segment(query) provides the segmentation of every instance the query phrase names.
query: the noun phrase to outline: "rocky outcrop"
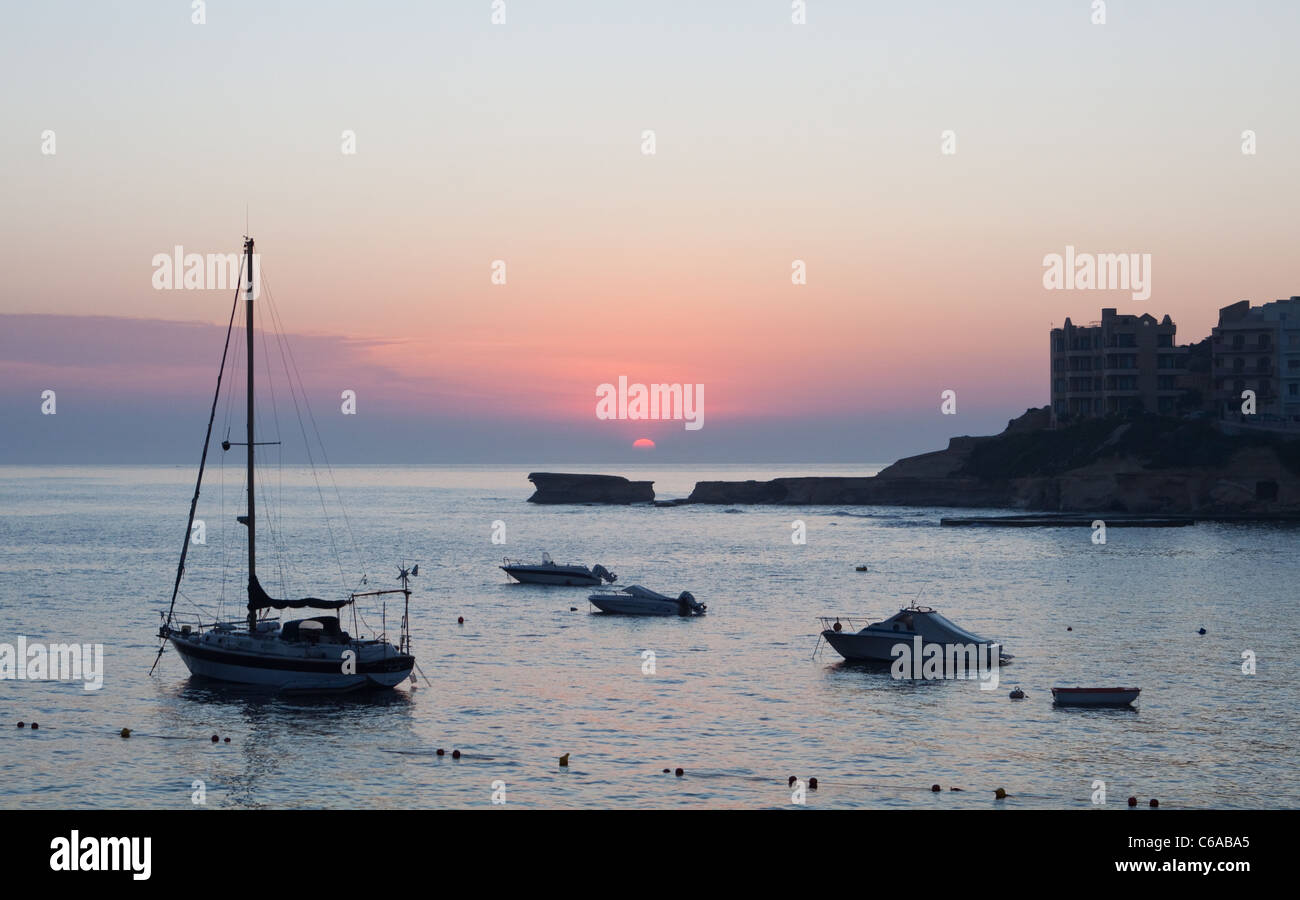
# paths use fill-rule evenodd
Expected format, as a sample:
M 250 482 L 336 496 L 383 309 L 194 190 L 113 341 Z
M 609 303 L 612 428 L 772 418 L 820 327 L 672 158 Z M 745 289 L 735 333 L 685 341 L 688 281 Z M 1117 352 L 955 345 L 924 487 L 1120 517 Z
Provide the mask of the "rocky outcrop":
M 1296 438 L 1263 433 L 1228 435 L 1208 422 L 1156 417 L 1091 420 L 1052 430 L 1046 408 L 1030 410 L 1010 422 L 1001 435 L 951 438 L 947 449 L 902 459 L 873 477 L 834 477 L 780 478 L 762 482 L 699 482 L 686 502 L 716 504 L 885 505 L 1011 508 L 1038 511 L 1080 511 L 1142 514 L 1240 516 L 1286 516 L 1300 513 L 1300 440 Z
M 623 476 L 565 473 L 530 473 L 527 477 L 536 487 L 534 494 L 528 498 L 528 502 L 543 504 L 579 504 L 584 503 L 625 504 L 654 501 L 653 481 L 631 481 Z
M 982 507 L 1008 505 L 1011 494 L 1008 485 L 982 483 L 977 479 L 959 479 L 939 477 L 885 477 L 883 472 L 876 477 L 789 477 L 763 481 L 726 482 L 722 481 L 698 482 L 685 503 L 726 504 L 818 505 L 901 505 Z

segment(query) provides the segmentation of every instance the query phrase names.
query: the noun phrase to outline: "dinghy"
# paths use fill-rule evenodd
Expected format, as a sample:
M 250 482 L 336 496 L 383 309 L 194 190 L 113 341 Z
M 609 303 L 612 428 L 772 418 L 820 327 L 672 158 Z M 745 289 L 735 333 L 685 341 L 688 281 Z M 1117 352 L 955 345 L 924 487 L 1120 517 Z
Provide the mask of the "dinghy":
M 1107 688 L 1064 687 L 1052 687 L 1054 704 L 1064 706 L 1128 706 L 1139 696 L 1141 688 L 1112 687 Z

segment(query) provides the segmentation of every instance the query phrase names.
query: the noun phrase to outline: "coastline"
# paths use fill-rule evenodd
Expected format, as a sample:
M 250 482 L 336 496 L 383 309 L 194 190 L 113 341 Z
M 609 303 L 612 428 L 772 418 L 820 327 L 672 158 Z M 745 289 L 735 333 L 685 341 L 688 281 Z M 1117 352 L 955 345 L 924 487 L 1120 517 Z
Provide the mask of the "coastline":
M 699 481 L 685 499 L 658 500 L 652 483 L 577 473 L 530 473 L 538 489 L 529 502 L 554 504 L 647 502 L 663 507 L 694 504 L 815 506 L 844 505 L 1006 509 L 1019 512 L 1176 517 L 1223 521 L 1286 521 L 1300 518 L 1300 436 L 1235 432 L 1205 421 L 1150 416 L 1098 419 L 1051 429 L 1046 408 L 1036 408 L 1011 421 L 998 435 L 952 437 L 945 449 L 903 458 L 872 476 L 786 476 L 763 481 Z

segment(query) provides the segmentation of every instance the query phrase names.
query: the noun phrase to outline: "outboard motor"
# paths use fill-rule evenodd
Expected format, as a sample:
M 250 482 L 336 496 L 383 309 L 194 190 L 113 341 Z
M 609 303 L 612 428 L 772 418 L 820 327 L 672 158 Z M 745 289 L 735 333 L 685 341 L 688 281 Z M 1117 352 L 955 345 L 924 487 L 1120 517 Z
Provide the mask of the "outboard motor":
M 611 584 L 615 582 L 617 578 L 615 574 L 606 569 L 603 565 L 597 564 L 592 569 L 592 574 Z
M 679 606 L 679 615 L 687 616 L 701 609 L 701 605 L 696 602 L 692 594 L 688 592 L 682 592 L 679 596 L 678 600 Z

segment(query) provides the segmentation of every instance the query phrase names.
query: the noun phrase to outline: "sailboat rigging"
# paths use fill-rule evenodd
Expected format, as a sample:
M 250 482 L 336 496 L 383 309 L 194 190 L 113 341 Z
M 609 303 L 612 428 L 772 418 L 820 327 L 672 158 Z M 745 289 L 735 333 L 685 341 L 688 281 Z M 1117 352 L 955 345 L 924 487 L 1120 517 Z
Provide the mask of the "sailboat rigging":
M 298 691 L 346 691 L 369 688 L 392 688 L 411 676 L 415 663 L 411 650 L 409 614 L 410 578 L 418 574 L 418 566 L 399 569 L 400 588 L 354 592 L 336 601 L 318 598 L 280 599 L 268 595 L 257 575 L 256 448 L 263 445 L 256 441 L 253 238 L 245 237 L 242 273 L 245 290 L 246 380 L 246 512 L 236 519 L 247 528 L 247 611 L 244 621 L 178 625 L 175 604 L 184 571 L 238 303 L 238 294 L 231 314 L 186 531 L 169 608 L 157 635 L 162 639 L 158 658 L 170 642 L 193 675 L 221 681 Z M 305 609 L 337 611 L 361 598 L 403 593 L 403 613 L 398 644 L 389 643 L 385 634 L 375 639 L 358 639 L 342 629 L 338 616 L 323 615 L 283 622 L 265 616 L 268 610 Z M 227 437 L 221 442 L 223 451 L 239 445 Z

